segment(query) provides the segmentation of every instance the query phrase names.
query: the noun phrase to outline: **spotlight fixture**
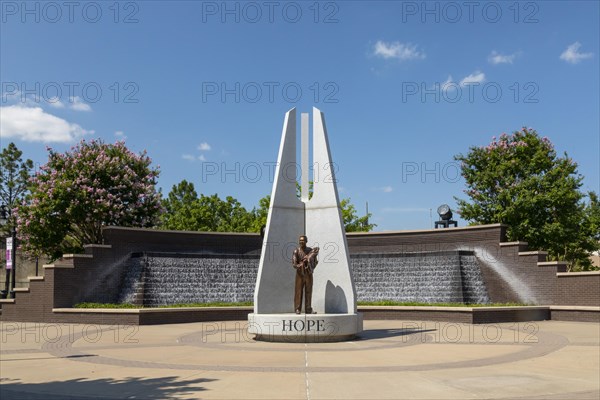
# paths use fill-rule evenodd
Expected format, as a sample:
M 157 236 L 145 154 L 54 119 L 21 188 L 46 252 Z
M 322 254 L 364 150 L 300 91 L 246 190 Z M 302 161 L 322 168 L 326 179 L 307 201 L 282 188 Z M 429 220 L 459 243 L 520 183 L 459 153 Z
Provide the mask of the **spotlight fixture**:
M 453 216 L 452 212 L 450 208 L 447 204 L 441 204 L 437 209 L 437 213 L 439 214 L 440 220 L 435 222 L 435 226 L 436 230 L 440 225 L 444 228 L 448 228 L 452 225 L 457 228 L 457 221 L 452 220 L 452 216 Z

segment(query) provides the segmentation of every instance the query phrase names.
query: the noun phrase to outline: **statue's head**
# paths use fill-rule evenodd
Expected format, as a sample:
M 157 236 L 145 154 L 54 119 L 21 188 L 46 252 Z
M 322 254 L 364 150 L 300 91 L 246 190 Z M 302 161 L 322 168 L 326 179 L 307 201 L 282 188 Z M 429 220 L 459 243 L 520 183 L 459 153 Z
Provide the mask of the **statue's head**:
M 299 236 L 299 243 L 301 247 L 305 247 L 307 243 L 307 236 L 303 235 Z

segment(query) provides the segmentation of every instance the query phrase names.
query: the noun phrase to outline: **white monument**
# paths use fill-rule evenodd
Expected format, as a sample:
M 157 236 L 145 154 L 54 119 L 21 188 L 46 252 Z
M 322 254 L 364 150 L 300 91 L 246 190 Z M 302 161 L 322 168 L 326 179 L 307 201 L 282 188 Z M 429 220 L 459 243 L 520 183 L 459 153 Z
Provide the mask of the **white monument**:
M 331 157 L 323 113 L 313 107 L 313 155 L 312 164 L 313 196 L 309 199 L 310 166 L 309 161 L 309 113 L 301 113 L 301 164 L 297 164 L 296 112 L 295 108 L 286 113 L 279 152 L 254 297 L 254 313 L 249 315 L 249 333 L 254 334 L 257 340 L 274 341 L 309 342 L 341 341 L 351 339 L 362 330 L 362 315 L 357 313 L 356 302 L 356 292 L 350 270 L 348 249 L 335 177 L 335 169 Z M 309 247 L 319 247 L 318 263 L 313 275 L 312 304 L 314 314 L 296 313 L 294 307 L 294 288 L 296 272 L 292 265 L 292 254 L 301 235 L 307 235 Z M 297 170 L 301 176 L 301 197 L 297 196 Z

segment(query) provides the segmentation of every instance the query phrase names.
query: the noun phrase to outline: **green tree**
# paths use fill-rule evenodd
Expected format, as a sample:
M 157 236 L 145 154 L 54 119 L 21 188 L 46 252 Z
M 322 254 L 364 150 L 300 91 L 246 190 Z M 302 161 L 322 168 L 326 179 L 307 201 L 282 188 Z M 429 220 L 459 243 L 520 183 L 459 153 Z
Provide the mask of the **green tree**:
M 254 208 L 252 211 L 254 219 L 252 230 L 254 232 L 260 232 L 261 228 L 266 225 L 270 203 L 270 195 L 267 195 L 259 200 L 258 208 Z
M 369 223 L 369 218 L 373 215 L 369 213 L 361 217 L 358 216 L 354 205 L 350 202 L 350 198 L 345 198 L 340 201 L 340 205 L 342 210 L 342 216 L 346 232 L 368 232 L 372 230 L 377 224 Z
M 102 243 L 102 227 L 108 225 L 142 227 L 154 227 L 161 210 L 160 197 L 154 188 L 159 171 L 151 166 L 151 160 L 144 152 L 138 155 L 128 150 L 122 141 L 113 145 L 97 141 L 88 142 L 84 140 L 63 155 L 49 148 L 49 161 L 30 180 L 30 193 L 17 210 L 17 221 L 24 251 L 28 253 L 46 254 L 53 260 L 65 253 L 82 252 L 84 244 Z
M 342 212 L 342 217 L 346 232 L 368 232 L 378 225 L 368 222 L 373 213 L 369 213 L 361 217 L 358 216 L 355 206 L 351 202 L 351 198 L 345 198 L 340 201 L 340 205 Z M 309 181 L 309 199 L 311 199 L 313 195 L 313 181 Z M 301 196 L 301 186 L 297 181 L 296 186 L 296 194 L 299 199 Z
M 210 196 L 201 195 L 199 201 L 200 209 L 202 212 L 202 218 L 205 223 L 201 230 L 207 231 L 226 232 L 248 232 L 252 230 L 253 222 L 253 215 L 244 208 L 238 200 L 228 195 L 225 200 L 221 200 L 217 194 Z
M 588 205 L 586 207 L 586 213 L 588 216 L 590 223 L 590 227 L 591 233 L 595 239 L 595 240 L 600 242 L 600 200 L 597 194 L 593 191 L 588 193 L 588 196 L 590 200 Z
M 173 186 L 171 191 L 163 202 L 165 212 L 161 218 L 161 227 L 165 229 L 216 232 L 244 232 L 255 231 L 254 225 L 255 217 L 253 212 L 248 212 L 235 197 L 227 196 L 224 201 L 216 194 L 210 196 L 198 195 L 192 183 L 185 180 Z
M 474 224 L 504 223 L 508 225 L 507 235 L 509 240 L 522 240 L 528 242 L 532 249 L 548 250 L 551 259 L 568 261 L 573 268 L 590 268 L 589 253 L 598 248 L 598 241 L 594 239 L 592 223 L 583 200 L 585 196 L 580 190 L 583 178 L 577 172 L 577 164 L 565 154 L 559 158 L 549 138 L 541 138 L 535 130 L 524 128 L 510 135 L 502 134 L 498 140 L 494 137 L 487 147 L 471 147 L 466 155 L 459 154 L 454 158 L 461 162 L 461 172 L 466 182 L 466 193 L 471 201 L 457 199 L 460 216 Z
M 340 201 L 340 206 L 342 210 L 342 217 L 346 232 L 366 232 L 370 231 L 377 225 L 368 222 L 372 215 L 371 212 L 361 217 L 358 216 L 355 206 L 351 202 L 350 198 L 345 198 Z M 269 195 L 262 198 L 259 204 L 260 206 L 258 210 L 254 209 L 255 217 L 254 231 L 260 231 L 260 227 L 266 224 L 267 217 L 270 204 L 270 195 Z M 309 194 L 310 199 L 312 196 L 312 190 Z M 297 193 L 300 197 L 299 191 Z
M 26 194 L 28 190 L 28 182 L 33 166 L 32 160 L 28 159 L 23 162 L 22 155 L 22 151 L 18 149 L 16 145 L 11 142 L 0 154 L 0 204 L 6 205 L 10 211 L 15 208 Z M 10 231 L 14 224 L 14 218 L 11 218 L 5 228 Z
M 183 179 L 178 185 L 173 185 L 172 189 L 169 193 L 167 198 L 162 200 L 164 212 L 161 216 L 161 228 L 173 230 L 181 230 L 198 231 L 200 226 L 198 223 L 198 218 L 194 209 L 194 203 L 199 198 L 193 184 Z
M 198 195 L 193 184 L 184 180 L 178 184 L 173 186 L 167 197 L 162 201 L 165 212 L 161 217 L 161 229 L 215 232 L 260 232 L 261 228 L 266 225 L 270 203 L 270 194 L 259 200 L 258 206 L 249 211 L 241 205 L 239 201 L 229 195 L 223 201 L 216 193 L 210 196 Z M 371 214 L 359 217 L 354 206 L 350 203 L 350 199 L 343 199 L 341 203 L 343 220 L 348 232 L 372 230 L 375 224 L 367 224 Z
M 596 192 L 590 191 L 588 194 L 589 201 L 586 205 L 584 211 L 585 215 L 584 219 L 584 223 L 578 233 L 582 237 L 581 242 L 586 242 L 590 239 L 597 244 L 592 250 L 596 251 L 600 249 L 600 200 Z M 595 268 L 589 263 L 584 262 L 574 266 L 576 270 L 585 270 L 600 269 L 597 267 Z M 589 250 L 587 247 L 582 251 L 584 252 L 583 257 L 587 257 Z

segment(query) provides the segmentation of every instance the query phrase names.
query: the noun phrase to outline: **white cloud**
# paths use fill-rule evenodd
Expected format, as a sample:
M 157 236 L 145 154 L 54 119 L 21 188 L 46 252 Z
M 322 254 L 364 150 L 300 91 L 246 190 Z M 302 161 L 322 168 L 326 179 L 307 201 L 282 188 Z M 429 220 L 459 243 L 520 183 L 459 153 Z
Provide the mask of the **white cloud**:
M 2 104 L 10 103 L 22 106 L 31 107 L 39 107 L 41 102 L 41 97 L 36 98 L 36 97 L 32 95 L 28 95 L 18 90 L 14 92 L 6 92 L 2 93 Z
M 124 133 L 123 131 L 116 131 L 114 135 L 118 138 L 124 140 L 128 139 L 127 138 L 127 137 Z
M 188 154 L 183 154 L 182 157 L 183 159 L 191 162 L 195 161 L 195 156 Z
M 488 62 L 495 65 L 500 64 L 512 64 L 518 53 L 514 53 L 510 55 L 503 55 L 494 50 L 488 57 Z
M 48 98 L 47 102 L 51 107 L 60 109 L 65 108 L 65 105 L 59 98 L 55 97 L 54 97 L 49 99 Z
M 190 154 L 183 154 L 182 157 L 184 159 L 191 162 L 194 162 L 198 160 L 201 161 L 206 161 L 206 158 L 204 154 L 201 154 L 197 156 Z M 203 151 L 207 151 L 211 149 L 211 147 L 208 143 L 204 142 L 197 146 L 197 150 Z
M 453 76 L 449 75 L 446 81 L 441 84 L 441 90 L 445 92 L 450 92 L 456 89 L 458 85 L 454 82 L 452 77 Z
M 410 43 L 404 44 L 397 41 L 388 43 L 381 41 L 376 41 L 373 52 L 375 56 L 381 57 L 385 59 L 397 59 L 402 61 L 419 59 L 423 59 L 426 57 L 425 53 L 418 50 L 416 45 Z
M 567 47 L 567 49 L 560 55 L 560 59 L 572 64 L 576 64 L 585 59 L 592 58 L 594 53 L 579 53 L 579 49 L 582 43 L 576 42 Z
M 389 193 L 393 191 L 393 188 L 390 186 L 384 186 L 386 187 L 382 187 L 381 190 L 385 193 Z
M 83 102 L 80 97 L 76 96 L 70 98 L 70 108 L 76 111 L 82 111 L 87 112 L 91 111 L 91 106 L 88 104 Z
M 446 85 L 448 85 L 452 83 L 453 83 L 453 79 L 451 75 L 449 75 L 446 81 L 442 83 L 442 87 Z
M 9 103 L 21 101 L 24 102 L 25 100 L 25 96 L 23 96 L 21 91 L 15 89 L 15 91 L 5 92 L 2 93 L 2 103 L 4 103 L 11 102 Z
M 94 134 L 93 130 L 85 130 L 81 126 L 47 113 L 39 107 L 28 107 L 17 105 L 0 107 L 0 112 L 2 116 L 2 121 L 0 125 L 0 136 L 7 138 L 16 138 L 24 141 L 33 142 L 69 142 L 82 136 L 88 134 Z
M 462 87 L 463 87 L 470 84 L 481 83 L 485 81 L 485 75 L 484 73 L 479 71 L 475 71 L 475 72 L 467 76 L 461 80 L 460 85 Z
M 6 92 L 2 93 L 2 103 L 9 103 L 18 104 L 22 106 L 33 107 L 38 107 L 42 106 L 46 104 L 53 108 L 61 109 L 65 108 L 65 104 L 61 100 L 60 98 L 55 96 L 50 98 L 48 98 L 33 94 L 28 94 L 17 90 L 13 92 Z

